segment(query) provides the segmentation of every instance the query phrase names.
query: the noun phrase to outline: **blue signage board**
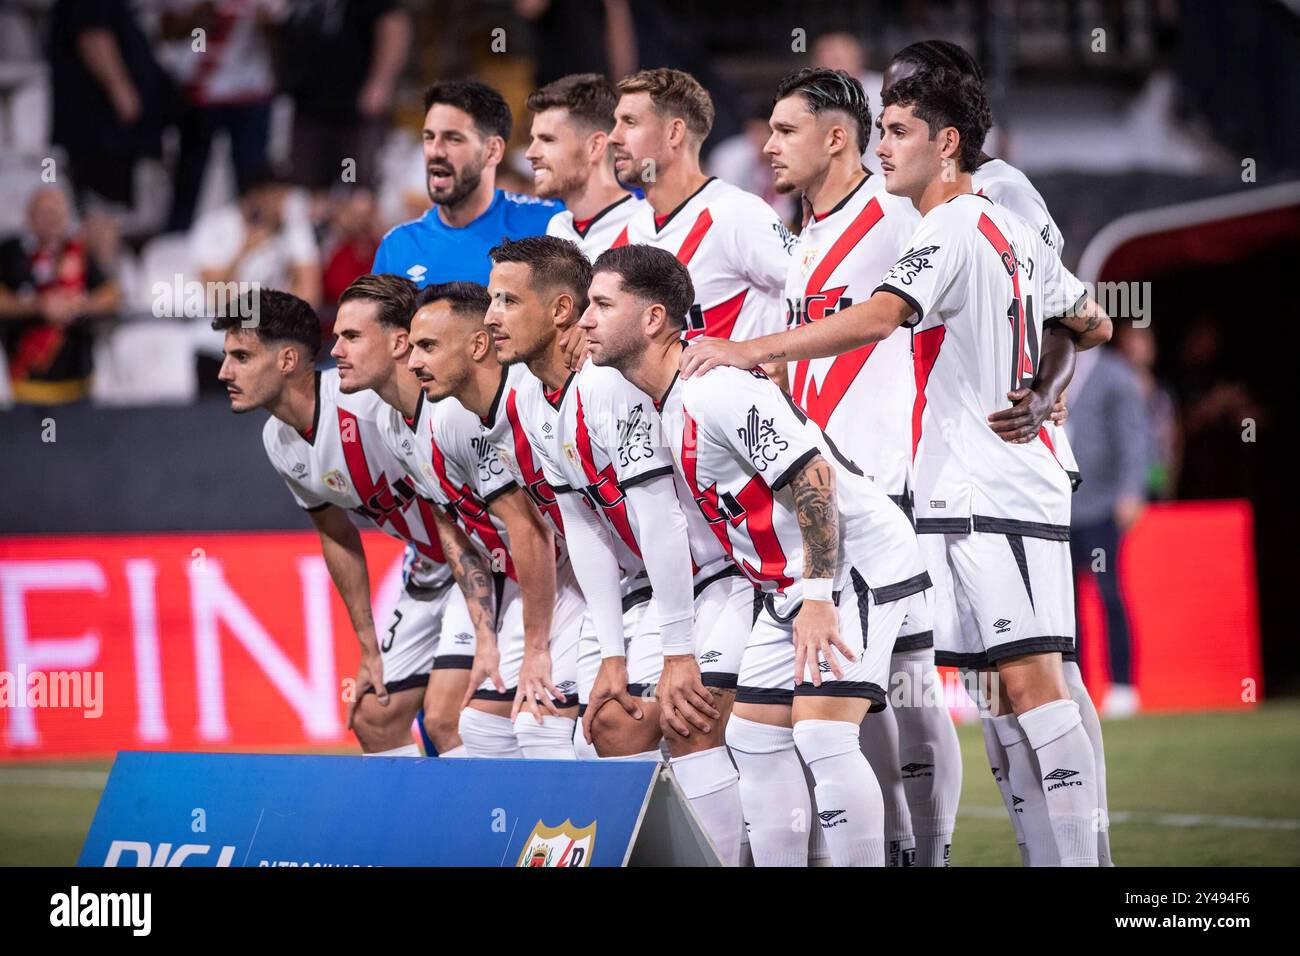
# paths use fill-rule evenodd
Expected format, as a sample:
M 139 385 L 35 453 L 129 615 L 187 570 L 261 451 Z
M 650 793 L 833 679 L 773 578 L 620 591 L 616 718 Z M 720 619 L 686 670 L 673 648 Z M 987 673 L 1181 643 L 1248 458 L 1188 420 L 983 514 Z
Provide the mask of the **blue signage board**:
M 121 752 L 117 757 L 78 862 L 80 866 L 621 866 L 626 863 L 659 770 L 654 762 L 559 761 Z

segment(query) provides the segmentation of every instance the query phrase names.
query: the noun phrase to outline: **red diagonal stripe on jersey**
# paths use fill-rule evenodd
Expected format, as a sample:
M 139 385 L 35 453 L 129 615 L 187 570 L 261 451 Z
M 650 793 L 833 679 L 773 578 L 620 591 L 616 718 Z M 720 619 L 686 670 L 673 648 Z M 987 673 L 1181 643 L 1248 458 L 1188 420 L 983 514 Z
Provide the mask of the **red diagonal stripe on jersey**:
M 688 330 L 686 337 L 688 340 L 701 335 L 723 338 L 731 338 L 737 320 L 749 290 L 745 289 L 733 297 L 702 312 L 703 328 Z
M 511 388 L 507 394 L 505 409 L 511 432 L 515 458 L 525 481 L 525 487 L 540 511 L 549 518 L 557 532 L 563 537 L 563 523 L 554 492 L 542 471 L 536 464 L 531 447 L 518 414 L 515 389 Z
M 713 222 L 710 211 L 706 208 L 701 212 L 692 226 L 677 254 L 678 260 L 684 265 L 688 265 L 696 252 Z
M 877 343 L 872 343 L 836 357 L 827 372 L 820 390 L 809 376 L 810 362 L 804 360 L 796 363 L 793 394 L 805 412 L 824 429 L 849 388 L 867 362 Z M 877 198 L 873 197 L 832 245 L 809 279 L 804 296 L 804 313 L 808 322 L 816 321 L 825 317 L 827 306 L 837 302 L 847 286 L 825 289 L 825 285 L 846 257 L 885 215 Z
M 925 389 L 939 353 L 946 331 L 946 326 L 941 324 L 930 329 L 915 333 L 913 339 L 914 369 L 916 388 L 912 418 L 913 456 L 914 461 L 921 434 L 923 412 L 927 402 Z
M 387 525 L 393 535 L 415 545 L 419 552 L 441 563 L 446 561 L 440 548 L 414 538 L 403 513 L 405 503 L 398 500 L 389 485 L 387 475 L 381 472 L 377 481 L 372 476 L 361 438 L 360 425 L 355 415 L 340 407 L 338 413 L 341 441 L 346 465 L 352 482 L 363 502 L 364 513 L 383 529 Z M 432 541 L 438 541 L 435 532 L 429 536 Z
M 576 396 L 576 440 L 579 459 L 588 483 L 587 489 L 593 504 L 599 503 L 601 511 L 623 541 L 634 554 L 641 556 L 637 540 L 631 528 L 624 492 L 618 482 L 611 462 L 601 471 L 596 467 L 590 434 L 587 426 L 580 391 Z
M 698 457 L 698 430 L 696 421 L 683 409 L 683 433 L 681 453 L 682 473 L 701 513 L 733 563 L 755 583 L 771 582 L 782 591 L 794 581 L 784 574 L 787 561 L 774 527 L 773 517 L 774 503 L 771 488 L 760 476 L 755 475 L 735 498 L 741 508 L 741 514 L 731 515 L 722 509 L 715 482 L 706 488 L 700 488 L 697 471 Z M 755 568 L 746 560 L 736 560 L 728 526 L 739 530 L 742 523 L 760 559 L 760 568 Z
M 493 562 L 503 559 L 505 572 L 512 579 L 516 578 L 515 566 L 507 548 L 493 522 L 487 506 L 472 490 L 468 485 L 457 487 L 448 474 L 445 457 L 436 440 L 431 438 L 431 449 L 432 465 L 439 484 L 466 533 L 471 536 L 477 536 Z
M 987 214 L 981 213 L 978 225 L 979 232 L 988 240 L 1000 257 L 1012 280 L 1014 301 L 1016 306 L 1017 318 L 1013 323 L 1012 332 L 1016 342 L 1017 353 L 1020 357 L 1020 368 L 1016 377 L 1017 381 L 1033 375 L 1033 366 L 1025 347 L 1026 330 L 1024 310 L 1019 287 L 1019 271 L 1014 254 L 1008 242 Z
M 430 541 L 431 556 L 440 563 L 446 563 L 446 558 L 441 546 L 441 542 L 437 529 L 436 518 L 428 500 L 422 497 L 417 497 L 418 510 Z
M 628 230 L 626 225 L 624 227 L 609 248 L 616 248 L 624 246 L 628 244 Z

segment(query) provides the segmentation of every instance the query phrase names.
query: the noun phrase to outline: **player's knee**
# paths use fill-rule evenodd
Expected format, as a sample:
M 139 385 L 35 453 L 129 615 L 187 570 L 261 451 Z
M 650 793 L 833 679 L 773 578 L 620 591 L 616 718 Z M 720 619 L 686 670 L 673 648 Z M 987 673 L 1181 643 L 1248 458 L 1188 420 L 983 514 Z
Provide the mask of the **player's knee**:
M 367 694 L 360 702 L 353 718 L 353 730 L 364 751 L 371 751 L 390 748 L 400 729 L 403 708 L 396 707 L 391 700 L 388 706 L 381 705 L 373 694 Z M 409 715 L 405 721 L 407 728 L 410 723 Z
M 461 744 L 459 729 L 459 712 L 449 708 L 433 711 L 426 709 L 424 714 L 423 725 L 426 734 L 440 753 L 453 749 Z
M 642 718 L 638 720 L 626 713 L 617 701 L 607 701 L 593 717 L 591 727 L 593 742 L 599 755 L 603 757 L 624 756 L 645 752 L 656 745 L 660 736 L 657 715 L 646 712 L 647 708 L 642 706 Z

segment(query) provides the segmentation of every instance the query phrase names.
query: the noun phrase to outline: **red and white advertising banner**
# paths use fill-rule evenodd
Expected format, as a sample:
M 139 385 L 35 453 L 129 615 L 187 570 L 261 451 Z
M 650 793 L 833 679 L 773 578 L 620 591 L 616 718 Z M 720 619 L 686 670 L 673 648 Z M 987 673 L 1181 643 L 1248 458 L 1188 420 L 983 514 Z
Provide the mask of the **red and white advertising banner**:
M 345 608 L 333 587 L 313 531 L 0 537 L 0 759 L 110 755 L 120 749 L 233 750 L 301 750 L 351 745 L 343 720 L 359 653 Z M 1139 695 L 1146 709 L 1165 710 L 1251 706 L 1262 694 L 1251 510 L 1243 501 L 1159 505 L 1149 509 L 1123 545 L 1122 575 L 1132 619 Z M 400 591 L 401 547 L 389 537 L 370 531 L 363 534 L 370 565 L 376 625 L 382 629 Z M 1095 695 L 1105 690 L 1103 622 L 1094 588 L 1083 591 L 1084 669 Z

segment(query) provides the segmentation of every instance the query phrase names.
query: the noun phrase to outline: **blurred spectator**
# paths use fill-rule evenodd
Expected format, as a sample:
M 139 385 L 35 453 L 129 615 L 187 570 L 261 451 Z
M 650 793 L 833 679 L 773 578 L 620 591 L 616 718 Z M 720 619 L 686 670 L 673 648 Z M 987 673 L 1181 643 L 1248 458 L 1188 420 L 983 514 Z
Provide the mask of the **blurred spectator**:
M 107 277 L 110 267 L 97 261 L 90 248 L 108 245 L 72 231 L 68 198 L 55 186 L 38 189 L 29 200 L 25 234 L 0 245 L 0 335 L 8 355 L 13 399 L 19 403 L 55 405 L 79 400 L 87 396 L 92 368 L 92 321 L 116 314 L 120 296 L 115 283 Z M 102 217 L 101 228 L 112 228 Z
M 261 287 L 289 291 L 316 307 L 321 303 L 321 270 L 319 253 L 311 225 L 305 193 L 272 176 L 266 175 L 247 185 L 237 202 L 211 211 L 197 221 L 190 235 L 191 256 L 204 283 L 257 282 Z
M 638 37 L 630 0 L 513 0 L 515 14 L 532 23 L 535 36 L 535 81 L 538 88 L 568 74 L 593 72 L 608 75 L 614 82 L 638 69 Z
M 1177 486 L 1182 452 L 1177 404 L 1171 389 L 1154 375 L 1157 350 L 1156 338 L 1149 328 L 1138 328 L 1126 322 L 1117 326 L 1116 345 L 1137 374 L 1144 403 L 1144 414 L 1147 422 L 1149 442 L 1146 471 L 1145 490 L 1148 500 L 1164 500 L 1172 497 Z
M 367 188 L 350 188 L 340 194 L 340 199 L 332 204 L 333 212 L 324 254 L 323 292 L 326 309 L 332 312 L 342 292 L 358 277 L 369 272 L 379 245 L 379 233 L 375 198 Z M 322 310 L 322 320 L 326 319 L 325 310 Z
M 1072 500 L 1070 547 L 1076 575 L 1091 574 L 1097 584 L 1105 609 L 1111 680 L 1102 710 L 1109 717 L 1129 716 L 1139 708 L 1131 669 L 1131 640 L 1128 616 L 1120 586 L 1121 539 L 1144 508 L 1143 492 L 1149 440 L 1143 397 L 1136 373 L 1119 353 L 1104 347 L 1088 354 L 1088 364 L 1081 362 L 1072 386 L 1067 432 L 1083 479 Z
M 769 158 L 762 152 L 771 132 L 768 124 L 771 112 L 770 103 L 758 103 L 750 112 L 744 124 L 744 131 L 721 142 L 715 147 L 708 160 L 709 172 L 723 180 L 763 198 L 765 202 L 782 211 L 787 222 L 790 217 L 789 201 L 777 193 L 774 187 L 775 178 Z
M 155 60 L 146 37 L 125 0 L 58 0 L 51 11 L 50 48 L 52 95 L 52 141 L 67 151 L 74 189 L 83 206 L 91 196 L 126 207 L 134 205 L 134 168 L 139 157 L 160 155 L 163 107 L 170 94 L 168 79 Z
M 167 43 L 162 52 L 165 64 L 181 88 L 183 103 L 178 120 L 180 139 L 168 231 L 186 231 L 193 222 L 214 135 L 222 129 L 228 134 L 237 188 L 241 192 L 267 167 L 267 149 L 272 97 L 275 91 L 270 42 L 274 22 L 283 7 L 279 0 L 161 0 L 160 32 Z
M 411 37 L 410 16 L 397 0 L 301 0 L 293 4 L 280 29 L 280 88 L 294 100 L 292 159 L 295 181 L 316 192 L 325 191 L 341 181 L 344 158 L 355 160 L 355 183 L 372 187 L 377 180 L 376 154 L 384 136 L 398 78 L 407 60 Z
M 873 126 L 883 110 L 881 94 L 884 80 L 883 73 L 869 68 L 867 56 L 862 43 L 856 35 L 848 32 L 835 32 L 819 35 L 813 44 L 811 52 L 812 67 L 843 70 L 862 82 L 870 106 Z M 878 138 L 878 131 L 871 129 L 873 142 L 867 144 L 863 157 L 863 165 L 877 175 L 881 172 L 879 161 L 875 155 L 874 148 Z

